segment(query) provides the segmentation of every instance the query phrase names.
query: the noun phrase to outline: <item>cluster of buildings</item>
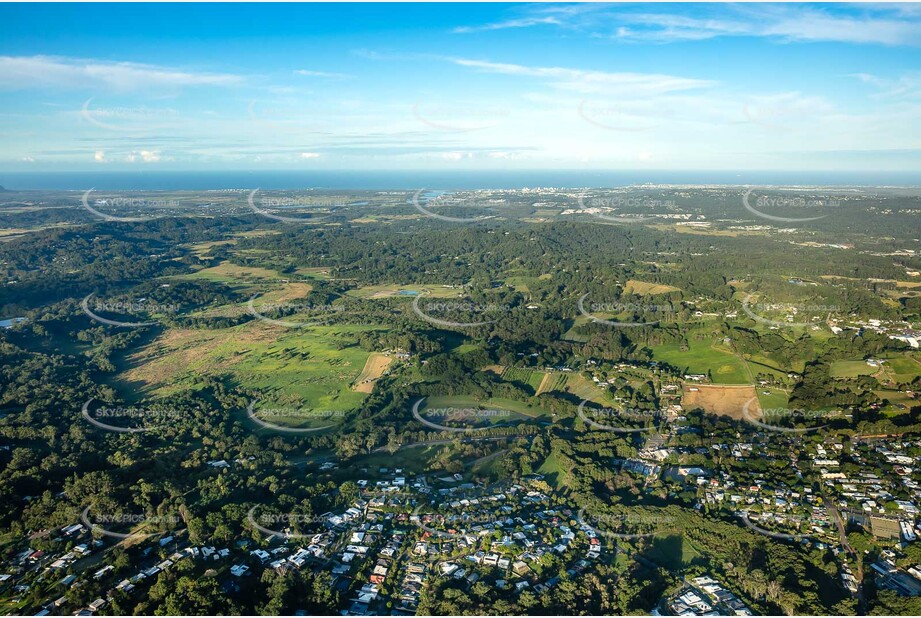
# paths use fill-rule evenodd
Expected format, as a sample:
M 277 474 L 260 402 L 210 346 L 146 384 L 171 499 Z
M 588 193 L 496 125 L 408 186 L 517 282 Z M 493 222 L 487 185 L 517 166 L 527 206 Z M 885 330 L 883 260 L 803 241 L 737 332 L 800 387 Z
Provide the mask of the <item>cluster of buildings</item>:
M 724 587 L 719 582 L 708 576 L 699 576 L 687 580 L 684 586 L 676 594 L 665 600 L 664 607 L 668 615 L 679 616 L 749 616 L 753 615 L 745 603 Z M 663 615 L 658 611 L 654 611 L 652 615 Z

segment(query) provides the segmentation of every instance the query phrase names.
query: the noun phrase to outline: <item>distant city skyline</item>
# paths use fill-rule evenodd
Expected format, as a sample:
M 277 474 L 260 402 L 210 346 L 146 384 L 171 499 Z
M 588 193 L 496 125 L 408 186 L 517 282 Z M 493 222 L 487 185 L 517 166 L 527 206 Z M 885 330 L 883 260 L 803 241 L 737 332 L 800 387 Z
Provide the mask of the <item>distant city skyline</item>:
M 752 4 L 730 5 L 672 4 L 424 4 L 222 5 L 88 5 L 5 5 L 0 8 L 0 170 L 13 172 L 227 170 L 526 170 L 531 169 L 920 171 L 921 4 Z

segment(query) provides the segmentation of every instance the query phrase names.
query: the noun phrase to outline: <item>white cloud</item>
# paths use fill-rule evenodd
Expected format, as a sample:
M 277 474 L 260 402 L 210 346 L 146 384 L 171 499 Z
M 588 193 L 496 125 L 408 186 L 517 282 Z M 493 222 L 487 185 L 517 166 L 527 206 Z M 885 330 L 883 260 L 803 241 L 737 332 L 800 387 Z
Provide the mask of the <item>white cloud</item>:
M 780 5 L 756 4 L 699 6 L 696 15 L 661 12 L 636 12 L 631 7 L 597 4 L 577 7 L 546 5 L 534 7 L 528 16 L 482 25 L 457 28 L 454 32 L 468 32 L 525 27 L 550 24 L 600 37 L 611 37 L 616 39 L 667 42 L 701 40 L 725 36 L 745 36 L 773 38 L 790 41 L 830 41 L 850 43 L 916 46 L 920 44 L 921 12 L 916 6 L 866 3 L 845 7 L 820 7 L 791 4 Z
M 441 153 L 441 157 L 446 160 L 453 161 L 458 161 L 464 159 L 469 159 L 473 157 L 473 153 L 469 152 L 444 152 L 446 153 Z
M 459 33 L 466 33 L 506 29 L 511 28 L 521 28 L 539 25 L 561 25 L 559 19 L 551 16 L 540 17 L 536 16 L 517 19 L 513 19 L 479 26 L 463 26 L 455 28 L 452 32 Z
M 28 156 L 23 156 L 21 159 L 22 162 L 31 163 L 35 162 L 35 158 L 27 155 Z
M 321 155 L 320 153 L 310 152 L 303 152 L 301 153 L 300 154 L 300 158 L 303 159 L 315 159 L 320 157 Z
M 101 151 L 96 151 L 94 155 L 94 161 L 102 163 L 106 162 L 106 157 L 105 152 L 100 150 Z
M 161 160 L 160 152 L 154 151 L 140 150 L 142 151 L 131 151 L 126 157 L 126 162 L 133 163 L 139 160 L 145 163 L 155 163 Z
M 70 58 L 54 56 L 0 56 L 0 89 L 11 90 L 33 88 L 104 89 L 116 91 L 153 90 L 171 90 L 187 86 L 229 86 L 242 83 L 242 77 L 224 73 L 200 73 L 146 64 Z
M 452 59 L 455 64 L 488 72 L 510 75 L 533 77 L 550 81 L 555 87 L 566 90 L 587 93 L 599 92 L 626 93 L 645 96 L 704 87 L 714 85 L 712 81 L 658 74 L 622 72 L 618 73 L 556 67 L 531 67 L 517 64 L 501 63 L 467 59 Z
M 349 77 L 348 75 L 341 73 L 330 72 L 309 70 L 295 70 L 294 73 L 298 75 L 309 77 L 333 78 L 338 79 Z

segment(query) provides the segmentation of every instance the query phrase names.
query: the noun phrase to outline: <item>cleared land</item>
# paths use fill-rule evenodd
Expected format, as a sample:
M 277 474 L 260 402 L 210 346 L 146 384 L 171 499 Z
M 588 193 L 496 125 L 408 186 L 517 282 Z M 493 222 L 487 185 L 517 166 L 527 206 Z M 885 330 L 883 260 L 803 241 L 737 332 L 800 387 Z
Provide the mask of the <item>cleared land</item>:
M 744 362 L 735 355 L 718 345 L 716 340 L 690 340 L 688 350 L 682 350 L 677 342 L 652 347 L 655 360 L 666 362 L 690 374 L 711 374 L 712 381 L 716 384 L 751 384 L 750 378 Z
M 756 399 L 749 405 L 749 415 L 756 420 L 762 417 L 762 409 L 756 395 L 755 386 L 738 386 L 700 385 L 687 383 L 684 387 L 682 406 L 685 410 L 700 408 L 709 413 L 719 415 L 725 415 L 737 420 L 743 419 L 742 411 L 745 403 L 754 398 Z M 699 390 L 691 391 L 692 387 Z
M 341 346 L 360 332 L 374 330 L 374 326 L 320 326 L 307 329 L 278 327 L 258 320 L 236 327 L 218 330 L 172 329 L 128 358 L 129 368 L 118 376 L 118 384 L 144 394 L 166 395 L 199 385 L 204 375 L 218 377 L 262 394 L 263 405 L 295 405 L 324 410 L 346 411 L 358 407 L 367 395 L 351 389 L 371 355 L 356 345 Z
M 460 296 L 462 292 L 458 289 L 439 286 L 425 285 L 380 284 L 380 285 L 365 286 L 346 292 L 350 296 L 365 299 L 375 299 L 395 297 L 413 298 L 418 295 L 437 298 L 447 298 Z
M 426 399 L 420 412 L 425 418 L 425 410 L 435 408 L 484 408 L 505 410 L 518 415 L 518 417 L 494 417 L 490 419 L 497 423 L 526 419 L 534 419 L 544 416 L 549 416 L 549 412 L 537 406 L 524 402 L 501 398 L 491 398 L 480 400 L 466 396 L 434 396 Z
M 628 294 L 644 295 L 654 295 L 680 291 L 679 288 L 667 285 L 657 284 L 633 280 L 628 280 L 624 288 L 624 292 Z
M 362 371 L 356 380 L 352 388 L 358 392 L 367 393 L 371 393 L 377 380 L 382 376 L 387 368 L 393 360 L 392 356 L 382 353 L 372 353 L 368 358 Z
M 284 278 L 276 271 L 261 267 L 241 266 L 226 261 L 216 266 L 203 269 L 178 278 L 199 279 L 228 283 L 243 283 L 270 280 L 275 281 Z

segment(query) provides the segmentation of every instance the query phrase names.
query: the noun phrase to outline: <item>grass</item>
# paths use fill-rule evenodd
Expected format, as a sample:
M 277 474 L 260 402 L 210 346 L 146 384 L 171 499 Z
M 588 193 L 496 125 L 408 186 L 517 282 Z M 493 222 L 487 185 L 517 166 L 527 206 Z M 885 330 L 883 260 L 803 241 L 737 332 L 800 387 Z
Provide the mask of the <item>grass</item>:
M 536 392 L 544 378 L 545 373 L 541 371 L 525 368 L 516 368 L 512 367 L 505 370 L 502 376 L 503 380 L 514 382 L 519 382 L 530 385 Z
M 445 408 L 452 407 L 467 408 L 471 407 L 490 408 L 496 408 L 515 413 L 527 419 L 534 419 L 551 415 L 548 411 L 528 403 L 502 398 L 490 398 L 483 400 L 479 400 L 472 397 L 452 395 L 453 396 L 436 396 L 427 398 L 422 411 L 424 417 L 424 410 L 428 408 Z M 499 423 L 518 420 L 514 418 L 502 417 L 486 417 L 492 422 Z
M 768 386 L 770 387 L 756 387 L 757 395 L 762 410 L 777 409 L 787 409 L 789 398 L 789 393 L 776 387 Z M 764 392 L 769 392 L 769 395 L 765 395 Z
M 830 371 L 830 375 L 835 378 L 855 378 L 861 375 L 871 375 L 880 370 L 876 367 L 871 367 L 863 360 L 853 360 L 851 361 L 835 361 L 831 363 Z
M 552 452 L 542 463 L 540 467 L 535 472 L 544 476 L 548 484 L 557 489 L 567 484 L 568 474 L 561 466 L 558 460 Z
M 911 357 L 901 356 L 888 359 L 884 366 L 895 382 L 905 384 L 909 383 L 921 374 L 921 363 Z
M 704 559 L 703 555 L 681 534 L 672 534 L 667 536 L 655 537 L 651 547 L 646 553 L 646 557 L 672 571 L 678 571 Z
M 462 291 L 455 288 L 447 288 L 440 285 L 422 284 L 381 284 L 377 285 L 365 286 L 346 292 L 350 296 L 363 299 L 371 299 L 397 297 L 413 299 L 416 294 L 423 294 L 430 298 L 448 298 L 461 296 Z
M 695 374 L 705 374 L 710 373 L 714 384 L 749 384 L 750 380 L 744 362 L 733 354 L 716 346 L 716 340 L 704 341 L 692 340 L 689 345 L 689 349 L 685 351 L 681 350 L 678 343 L 671 343 L 657 346 L 653 346 L 653 357 L 657 360 L 668 363 L 688 373 Z
M 669 285 L 657 284 L 633 280 L 628 280 L 624 288 L 624 293 L 629 294 L 634 294 L 643 296 L 650 295 L 655 295 L 680 291 L 680 289 Z
M 241 266 L 225 261 L 216 266 L 202 269 L 195 272 L 177 277 L 179 279 L 197 279 L 234 284 L 256 282 L 268 280 L 275 281 L 285 278 L 276 271 L 261 267 Z
M 325 410 L 342 411 L 353 409 L 364 401 L 366 394 L 353 391 L 351 387 L 362 371 L 370 354 L 354 344 L 357 335 L 376 327 L 342 325 L 313 327 L 309 329 L 279 327 L 256 321 L 228 329 L 214 330 L 172 329 L 128 358 L 133 366 L 118 377 L 122 386 L 130 386 L 144 394 L 162 396 L 199 385 L 202 375 L 224 375 L 237 385 L 264 393 L 263 405 L 295 405 Z

